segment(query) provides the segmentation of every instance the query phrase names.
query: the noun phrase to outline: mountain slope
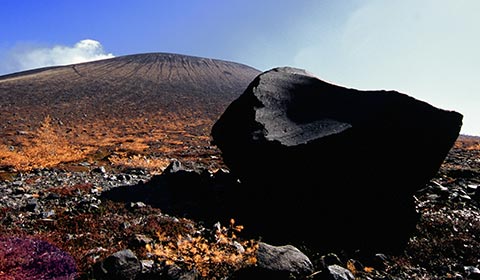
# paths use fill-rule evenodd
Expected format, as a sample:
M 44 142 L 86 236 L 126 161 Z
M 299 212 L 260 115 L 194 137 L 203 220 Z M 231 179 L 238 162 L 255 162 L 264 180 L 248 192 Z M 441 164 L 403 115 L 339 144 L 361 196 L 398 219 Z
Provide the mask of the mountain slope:
M 123 56 L 104 60 L 65 66 L 43 68 L 8 75 L 0 76 L 0 117 L 3 121 L 0 130 L 5 145 L 19 146 L 18 134 L 27 135 L 38 127 L 47 115 L 59 126 L 58 131 L 71 134 L 71 138 L 83 145 L 104 146 L 121 145 L 124 141 L 135 142 L 142 142 L 143 147 L 151 147 L 153 141 L 159 141 L 165 136 L 172 142 L 171 131 L 176 131 L 189 139 L 177 139 L 175 143 L 190 141 L 190 146 L 206 145 L 205 139 L 209 137 L 210 127 L 232 100 L 238 97 L 260 71 L 249 66 L 229 61 L 167 53 L 150 53 Z M 203 143 L 197 142 L 199 136 Z
M 22 115 L 26 113 L 20 111 L 34 108 L 59 117 L 63 114 L 70 115 L 94 113 L 102 112 L 105 116 L 122 115 L 119 113 L 140 110 L 152 113 L 158 110 L 181 113 L 185 107 L 195 108 L 211 116 L 239 95 L 259 71 L 245 65 L 219 60 L 172 54 L 152 53 L 125 56 L 75 65 L 55 67 L 23 72 L 0 77 L 0 102 L 1 107 Z

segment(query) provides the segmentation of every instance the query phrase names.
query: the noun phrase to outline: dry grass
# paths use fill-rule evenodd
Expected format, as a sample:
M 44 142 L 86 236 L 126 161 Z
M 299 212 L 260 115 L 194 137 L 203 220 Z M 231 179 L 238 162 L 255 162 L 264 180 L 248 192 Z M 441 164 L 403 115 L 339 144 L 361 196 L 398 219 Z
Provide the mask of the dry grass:
M 151 174 L 159 174 L 170 164 L 170 160 L 163 158 L 157 158 L 146 155 L 138 154 L 129 156 L 127 152 L 117 152 L 107 158 L 113 166 L 121 168 L 125 167 L 136 168 L 140 168 L 144 169 L 149 170 Z
M 469 151 L 480 150 L 480 137 L 474 137 L 460 136 L 458 140 L 455 142 L 455 146 L 454 147 L 458 149 L 464 149 Z
M 160 173 L 173 158 L 189 161 L 210 161 L 211 156 L 218 156 L 218 151 L 210 147 L 209 128 L 214 120 L 196 119 L 192 116 L 180 117 L 160 115 L 155 116 L 124 120 L 114 119 L 91 122 L 85 122 L 81 125 L 64 123 L 59 119 L 47 116 L 37 128 L 31 128 L 4 135 L 3 142 L 0 146 L 0 167 L 11 167 L 18 171 L 28 171 L 38 168 L 56 167 L 60 164 L 74 164 L 84 160 L 94 165 L 103 164 L 108 164 L 115 168 L 143 168 L 155 173 Z
M 476 143 L 478 144 L 474 144 L 468 147 L 467 150 L 480 150 L 480 143 Z
M 254 265 L 256 262 L 256 252 L 258 248 L 258 244 L 252 240 L 240 241 L 235 234 L 241 231 L 243 227 L 234 225 L 234 220 L 232 219 L 228 228 L 218 225 L 213 238 L 209 238 L 201 235 L 193 236 L 183 236 L 179 234 L 175 236 L 171 236 L 168 232 L 162 231 L 157 232 L 158 242 L 152 246 L 147 244 L 147 251 L 154 254 L 161 261 L 165 261 L 167 265 L 171 265 L 175 264 L 184 267 L 188 270 L 196 269 L 205 279 L 220 279 L 228 273 L 239 269 L 242 267 Z
M 51 116 L 47 116 L 36 131 L 32 133 L 33 139 L 21 139 L 21 149 L 10 148 L 4 145 L 0 147 L 0 165 L 7 166 L 11 166 L 20 171 L 27 171 L 38 168 L 42 168 L 55 166 L 61 163 L 76 161 L 84 158 L 92 149 L 80 146 L 70 142 L 65 136 L 58 132 L 52 124 Z

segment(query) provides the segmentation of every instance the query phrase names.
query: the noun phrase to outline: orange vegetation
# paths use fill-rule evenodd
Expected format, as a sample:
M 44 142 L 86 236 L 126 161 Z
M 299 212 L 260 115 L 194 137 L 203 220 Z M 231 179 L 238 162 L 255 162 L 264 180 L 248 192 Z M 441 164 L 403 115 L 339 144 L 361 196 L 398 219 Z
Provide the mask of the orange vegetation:
M 47 116 L 38 128 L 7 135 L 3 138 L 3 144 L 0 143 L 0 167 L 10 166 L 19 171 L 27 171 L 39 168 L 54 167 L 60 164 L 78 163 L 80 161 L 85 161 L 95 165 L 102 164 L 110 165 L 114 168 L 134 167 L 147 169 L 155 173 L 161 172 L 170 162 L 174 158 L 186 161 L 203 161 L 209 158 L 209 164 L 217 165 L 218 151 L 210 146 L 209 128 L 212 124 L 213 120 L 198 118 L 191 116 L 178 117 L 157 115 L 150 118 L 144 117 L 126 120 L 112 119 L 108 120 L 104 119 L 93 122 L 86 122 L 81 125 L 75 124 L 71 125 L 65 124 L 60 120 Z
M 480 150 L 480 137 L 470 136 L 466 136 L 460 135 L 455 144 L 455 148 L 457 148 L 472 151 L 476 150 Z
M 88 153 L 92 151 L 90 147 L 81 147 L 68 141 L 67 138 L 57 132 L 51 123 L 51 118 L 47 116 L 37 131 L 33 132 L 33 138 L 21 139 L 21 148 L 17 149 L 14 147 L 0 146 L 0 165 L 12 166 L 19 170 L 29 170 L 37 168 L 56 166 L 60 163 L 80 160 L 85 157 Z
M 210 241 L 205 237 L 200 235 L 195 237 L 178 235 L 176 236 L 171 236 L 166 232 L 157 232 L 158 242 L 152 246 L 147 243 L 146 250 L 152 253 L 161 261 L 165 261 L 167 265 L 181 265 L 185 266 L 189 269 L 196 269 L 204 277 L 210 277 L 207 279 L 215 279 L 215 276 L 220 276 L 227 271 L 233 271 L 245 266 L 255 265 L 256 261 L 256 252 L 258 248 L 258 244 L 251 240 L 243 241 L 237 240 L 235 233 L 241 231 L 243 227 L 234 225 L 234 221 L 232 218 L 228 228 L 219 225 L 215 233 L 214 240 Z

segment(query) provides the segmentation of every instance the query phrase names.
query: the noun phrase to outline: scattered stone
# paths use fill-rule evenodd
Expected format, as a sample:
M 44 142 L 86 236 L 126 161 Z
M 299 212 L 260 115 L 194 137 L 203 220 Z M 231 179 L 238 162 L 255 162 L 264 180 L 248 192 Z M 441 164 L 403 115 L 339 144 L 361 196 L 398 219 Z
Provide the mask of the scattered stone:
M 477 190 L 478 189 L 478 185 L 470 184 L 468 185 L 467 186 L 467 190 L 471 192 L 473 192 Z
M 50 169 L 39 169 L 28 173 L 19 173 L 10 181 L 3 181 L 4 187 L 0 187 L 0 208 L 4 207 L 16 209 L 22 206 L 29 204 L 28 201 L 32 202 L 30 206 L 34 213 L 37 209 L 40 213 L 51 210 L 49 209 L 43 209 L 45 203 L 52 205 L 64 204 L 60 201 L 69 201 L 71 195 L 78 195 L 84 198 L 76 203 L 82 204 L 78 210 L 87 211 L 97 208 L 101 201 L 96 198 L 103 192 L 121 186 L 130 185 L 134 185 L 150 179 L 150 175 L 127 175 L 132 179 L 127 182 L 118 180 L 110 181 L 103 176 L 107 174 L 82 172 L 72 172 Z M 85 195 L 82 191 L 78 190 L 78 186 L 84 185 L 89 183 L 93 184 L 89 194 Z M 35 208 L 32 200 L 37 198 L 42 200 Z M 71 188 L 71 193 L 67 195 L 59 190 Z
M 26 225 L 35 225 L 42 229 L 45 225 L 51 228 L 55 220 L 41 217 L 52 214 L 51 209 L 59 209 L 58 215 L 62 213 L 60 209 L 64 209 L 66 213 L 83 213 L 96 210 L 100 202 L 98 198 L 102 191 L 109 192 L 118 188 L 131 189 L 132 194 L 137 187 L 164 187 L 169 184 L 168 193 L 175 193 L 170 204 L 181 201 L 176 213 L 193 211 L 199 207 L 196 194 L 182 200 L 181 192 L 189 192 L 192 186 L 186 187 L 181 184 L 193 182 L 185 179 L 190 172 L 197 173 L 201 182 L 195 185 L 200 191 L 205 190 L 205 197 L 214 194 L 215 198 L 209 201 L 213 203 L 217 200 L 249 204 L 252 192 L 243 195 L 245 183 L 237 182 L 238 178 L 227 170 L 220 170 L 215 173 L 210 173 L 203 171 L 197 172 L 184 166 L 183 170 L 188 172 L 173 172 L 167 176 L 160 176 L 156 179 L 160 184 L 144 184 L 150 177 L 147 171 L 144 175 L 124 174 L 118 175 L 82 172 L 68 172 L 63 170 L 41 169 L 34 170 L 30 173 L 15 173 L 11 179 L 0 182 L 0 208 L 3 214 L 0 218 L 0 223 L 5 226 L 13 225 L 26 231 L 32 231 Z M 479 185 L 478 156 L 475 160 L 468 163 L 477 165 L 467 172 L 455 171 L 443 173 L 434 180 L 439 184 L 433 188 L 428 187 L 418 193 L 417 202 L 419 206 L 418 210 L 427 219 L 432 218 L 434 209 L 443 209 L 434 213 L 438 219 L 431 222 L 442 222 L 441 232 L 456 231 L 452 239 L 459 237 L 465 238 L 478 232 L 478 209 L 480 198 L 480 189 L 470 187 Z M 27 250 L 37 263 L 32 268 L 36 269 L 38 279 L 64 279 L 74 279 L 75 263 L 67 253 L 47 245 L 41 245 L 37 242 L 32 242 L 39 251 Z M 400 275 L 399 278 L 386 274 L 363 273 L 355 274 L 358 280 L 401 279 L 415 279 L 421 275 L 429 275 L 431 279 L 442 279 L 445 275 L 445 265 L 441 263 L 441 268 L 429 267 L 388 267 L 390 263 L 387 255 L 382 255 L 378 261 L 387 265 L 389 273 Z M 140 264 L 142 270 L 138 279 L 202 279 L 195 270 L 183 271 L 177 267 L 164 267 L 161 263 L 151 260 L 141 260 Z M 472 265 L 472 261 L 465 260 L 479 254 L 464 254 L 458 251 L 446 260 L 449 264 L 448 277 L 458 279 L 478 279 L 478 267 Z M 66 194 L 61 191 L 87 182 L 100 191 L 91 192 L 80 191 Z M 464 252 L 479 252 L 472 240 L 467 239 L 459 243 Z M 331 275 L 325 276 L 323 267 L 314 262 L 314 268 L 322 267 L 322 273 L 315 272 L 303 279 L 331 279 Z M 92 261 L 97 260 L 105 248 L 95 247 L 86 253 Z M 339 258 L 332 257 L 323 260 L 327 267 L 335 264 L 343 268 Z M 37 199 L 35 212 L 26 211 L 27 202 L 33 198 Z M 225 209 L 202 203 L 216 215 Z M 467 158 L 448 161 L 453 167 L 467 162 Z M 315 233 L 320 234 L 329 228 L 324 224 L 320 224 L 321 230 L 316 227 L 311 227 Z M 69 242 L 81 237 L 78 234 L 66 235 Z M 22 248 L 22 243 L 13 245 L 0 246 L 0 248 Z M 121 176 L 130 176 L 133 180 L 126 185 Z M 361 259 L 362 263 L 380 270 L 382 265 L 372 265 Z M 308 255 L 312 261 L 318 260 L 317 254 Z M 0 236 L 0 243 L 4 242 L 9 236 Z M 243 219 L 236 219 L 248 229 Z M 428 262 L 440 262 L 445 261 L 440 258 Z M 334 198 L 342 202 L 342 194 Z M 450 176 L 469 176 L 469 178 L 451 177 Z M 132 225 L 136 225 L 135 220 L 128 220 Z M 230 212 L 221 213 L 230 218 Z M 455 223 L 455 227 L 451 230 L 449 226 Z M 18 279 L 29 279 L 24 277 L 19 275 Z M 172 191 L 178 184 L 179 190 Z M 286 220 L 297 217 L 287 216 Z M 53 260 L 54 266 L 47 265 Z M 239 209 L 249 209 L 247 205 Z M 254 276 L 246 279 L 259 279 Z M 24 261 L 28 258 L 19 257 Z M 21 187 L 17 193 L 16 187 Z M 145 209 L 137 213 L 144 213 Z M 240 244 L 238 251 L 242 249 Z

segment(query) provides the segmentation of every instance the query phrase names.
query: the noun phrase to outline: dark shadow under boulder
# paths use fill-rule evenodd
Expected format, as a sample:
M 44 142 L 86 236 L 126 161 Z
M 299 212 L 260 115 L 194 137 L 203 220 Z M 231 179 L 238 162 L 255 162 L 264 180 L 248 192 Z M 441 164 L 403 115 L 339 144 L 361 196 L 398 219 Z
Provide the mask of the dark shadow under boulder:
M 218 222 L 224 224 L 228 224 L 230 219 L 236 217 L 238 210 L 236 206 L 242 199 L 242 188 L 237 178 L 232 176 L 229 172 L 221 169 L 214 173 L 209 172 L 208 170 L 199 166 L 195 166 L 191 168 L 185 166 L 177 160 L 173 160 L 162 174 L 154 176 L 147 182 L 131 186 L 121 186 L 102 193 L 102 199 L 106 199 L 119 202 L 131 203 L 142 202 L 161 209 L 164 213 L 178 217 L 187 218 L 203 222 L 210 226 Z

